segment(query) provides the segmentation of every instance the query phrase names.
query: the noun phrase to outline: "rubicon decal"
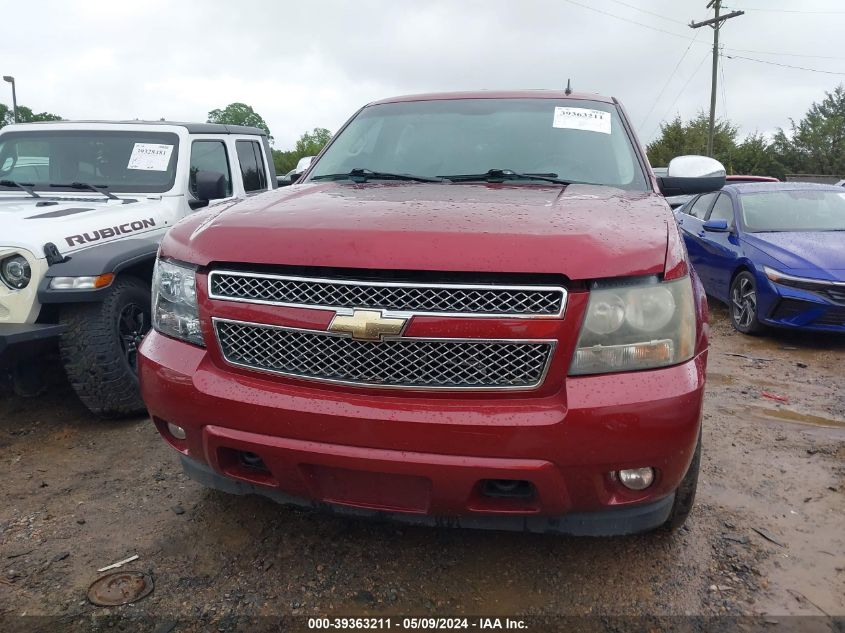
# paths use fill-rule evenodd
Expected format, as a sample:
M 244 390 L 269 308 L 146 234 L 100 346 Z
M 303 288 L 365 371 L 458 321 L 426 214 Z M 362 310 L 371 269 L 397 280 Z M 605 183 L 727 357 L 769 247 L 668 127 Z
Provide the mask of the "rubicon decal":
M 152 218 L 149 219 L 138 220 L 112 227 L 107 227 L 77 235 L 72 235 L 64 238 L 69 246 L 80 245 L 126 234 L 157 226 L 155 220 Z

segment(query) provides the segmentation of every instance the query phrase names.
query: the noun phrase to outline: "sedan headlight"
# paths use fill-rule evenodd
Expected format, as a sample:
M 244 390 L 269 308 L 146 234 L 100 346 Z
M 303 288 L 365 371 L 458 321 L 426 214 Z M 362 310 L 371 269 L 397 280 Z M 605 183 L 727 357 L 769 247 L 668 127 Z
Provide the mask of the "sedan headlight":
M 578 375 L 628 371 L 661 367 L 680 363 L 690 359 L 694 353 L 696 326 L 695 308 L 690 277 L 662 283 L 655 276 L 627 283 L 596 282 L 591 289 L 587 310 L 569 374 Z
M 0 277 L 6 285 L 13 289 L 19 290 L 27 287 L 31 279 L 31 269 L 27 260 L 22 255 L 13 255 L 0 261 Z
M 196 293 L 195 270 L 186 265 L 158 259 L 155 265 L 153 280 L 153 325 L 156 330 L 166 335 L 198 345 L 205 346 L 200 324 Z

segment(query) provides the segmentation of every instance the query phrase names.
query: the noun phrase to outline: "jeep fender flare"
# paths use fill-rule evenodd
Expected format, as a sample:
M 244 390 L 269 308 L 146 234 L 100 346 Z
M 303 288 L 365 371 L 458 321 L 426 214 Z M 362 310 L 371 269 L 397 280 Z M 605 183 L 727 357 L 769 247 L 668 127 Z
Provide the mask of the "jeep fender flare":
M 159 239 L 144 239 L 140 238 L 119 240 L 78 251 L 66 257 L 64 261 L 52 264 L 48 269 L 38 288 L 38 301 L 42 304 L 54 304 L 102 301 L 109 291 L 110 285 L 96 289 L 53 289 L 49 286 L 53 278 L 65 277 L 97 276 L 109 273 L 117 274 L 128 270 L 152 268 L 159 246 Z M 149 284 L 152 279 L 143 279 Z

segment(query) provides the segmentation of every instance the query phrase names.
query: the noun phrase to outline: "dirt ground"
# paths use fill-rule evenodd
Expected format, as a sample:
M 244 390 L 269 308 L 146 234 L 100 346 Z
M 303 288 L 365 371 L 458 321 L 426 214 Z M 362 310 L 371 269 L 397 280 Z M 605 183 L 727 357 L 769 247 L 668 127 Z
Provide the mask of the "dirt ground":
M 258 616 L 416 615 L 421 616 L 524 616 L 531 630 L 554 630 L 562 622 L 596 622 L 599 630 L 649 623 L 642 616 L 690 623 L 692 629 L 713 630 L 718 623 L 775 630 L 789 621 L 800 630 L 842 630 L 845 613 L 845 337 L 777 333 L 753 339 L 731 330 L 724 307 L 712 305 L 712 338 L 704 426 L 704 458 L 696 506 L 685 528 L 673 535 L 661 532 L 626 538 L 598 539 L 408 527 L 315 514 L 281 507 L 263 498 L 238 498 L 207 490 L 183 477 L 175 455 L 145 418 L 104 424 L 87 413 L 61 378 L 39 399 L 0 397 L 0 630 L 33 628 L 41 621 L 48 631 L 103 626 L 103 630 L 138 630 L 126 618 L 148 616 L 155 621 L 150 631 L 257 630 L 244 625 Z M 135 554 L 140 558 L 123 568 L 149 572 L 155 580 L 155 592 L 133 605 L 102 610 L 84 598 L 98 568 Z M 594 619 L 554 620 L 558 616 L 586 616 Z

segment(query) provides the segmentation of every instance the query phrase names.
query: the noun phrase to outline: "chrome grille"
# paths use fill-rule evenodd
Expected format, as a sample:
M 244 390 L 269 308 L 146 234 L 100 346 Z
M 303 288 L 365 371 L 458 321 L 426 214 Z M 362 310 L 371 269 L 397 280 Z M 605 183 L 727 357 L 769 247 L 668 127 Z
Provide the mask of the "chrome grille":
M 213 271 L 209 278 L 209 294 L 212 298 L 279 305 L 334 308 L 361 308 L 380 309 L 406 313 L 439 314 L 475 316 L 561 316 L 565 305 L 566 291 L 563 287 L 407 283 L 403 282 L 367 282 L 223 271 Z
M 375 342 L 362 341 L 321 331 L 304 330 L 218 319 L 213 320 L 224 359 L 235 365 L 290 376 L 323 381 L 366 386 L 436 389 L 529 389 L 538 386 L 544 378 L 554 345 L 553 341 L 534 341 L 396 338 Z

